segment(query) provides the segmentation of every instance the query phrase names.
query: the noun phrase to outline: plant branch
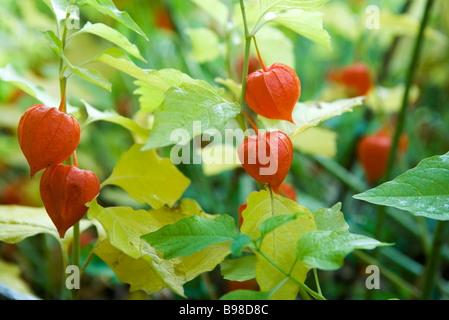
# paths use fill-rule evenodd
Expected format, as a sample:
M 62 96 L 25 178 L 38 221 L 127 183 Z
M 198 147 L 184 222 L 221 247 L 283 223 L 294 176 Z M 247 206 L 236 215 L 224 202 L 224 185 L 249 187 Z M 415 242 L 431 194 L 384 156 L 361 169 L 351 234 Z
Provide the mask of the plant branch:
M 72 264 L 78 267 L 80 266 L 80 225 L 78 221 L 73 227 L 73 237 L 72 250 L 73 250 L 72 254 L 73 260 L 72 259 Z M 72 289 L 71 292 L 72 296 L 72 300 L 78 300 L 79 298 L 79 290 L 77 289 Z
M 274 209 L 274 199 L 273 192 L 271 186 L 269 186 L 270 195 L 271 203 L 271 215 L 273 218 L 275 214 Z M 273 254 L 274 258 L 276 254 L 275 243 L 275 231 L 273 231 Z
M 435 283 L 436 276 L 438 273 L 438 268 L 441 256 L 441 252 L 443 240 L 445 233 L 444 233 L 446 226 L 446 221 L 438 221 L 435 231 L 434 238 L 431 251 L 426 264 L 424 275 L 424 280 L 421 298 L 422 300 L 426 300 L 430 299 L 433 287 Z
M 413 53 L 408 70 L 406 81 L 405 89 L 399 114 L 396 128 L 393 140 L 393 144 L 389 155 L 385 177 L 385 180 L 388 181 L 392 179 L 393 165 L 397 155 L 400 137 L 404 130 L 409 103 L 409 96 L 411 87 L 415 78 L 416 72 L 418 68 L 419 60 L 422 48 L 424 36 L 424 32 L 429 19 L 431 8 L 435 0 L 428 0 L 424 11 L 419 30 L 415 43 Z M 378 220 L 375 235 L 380 236 L 385 216 L 385 210 L 379 210 Z
M 249 35 L 248 26 L 245 8 L 244 0 L 240 0 L 240 5 L 244 24 L 245 36 L 245 52 L 243 69 L 242 76 L 242 91 L 240 105 L 241 103 L 241 111 L 245 112 L 245 103 L 247 84 L 248 71 L 251 46 L 252 37 Z
M 296 284 L 302 289 L 312 296 L 314 298 L 318 300 L 326 300 L 322 295 L 316 292 L 311 289 L 306 285 L 300 281 L 298 280 L 289 273 L 283 269 L 278 265 L 270 258 L 258 248 L 252 247 L 256 251 L 273 266 Z
M 67 20 L 70 16 L 70 13 L 67 9 L 66 15 L 63 26 L 61 38 L 62 48 L 62 54 L 60 58 L 59 65 L 59 83 L 60 87 L 61 103 L 59 108 L 61 112 L 67 113 L 67 96 L 66 92 L 67 88 L 67 77 L 63 76 L 63 71 L 66 68 L 63 57 L 66 44 L 68 27 L 67 29 Z M 72 259 L 72 264 L 79 267 L 80 263 L 80 227 L 79 222 L 73 226 Z M 79 300 L 79 290 L 73 289 L 71 291 L 72 300 Z M 66 160 L 66 165 L 72 165 L 72 157 Z M 58 29 L 60 27 L 58 24 Z
M 419 32 L 415 42 L 413 54 L 408 70 L 405 89 L 402 101 L 402 105 L 398 117 L 397 126 L 395 132 L 392 149 L 389 156 L 386 174 L 386 179 L 391 180 L 393 164 L 397 154 L 399 144 L 399 140 L 404 128 L 409 102 L 409 98 L 410 90 L 414 80 L 418 66 L 423 44 L 424 32 L 429 20 L 430 13 L 434 0 L 428 0 L 425 9 L 420 25 Z
M 313 270 L 315 280 L 318 293 L 318 294 L 322 295 L 322 292 L 318 276 L 317 270 L 315 267 Z

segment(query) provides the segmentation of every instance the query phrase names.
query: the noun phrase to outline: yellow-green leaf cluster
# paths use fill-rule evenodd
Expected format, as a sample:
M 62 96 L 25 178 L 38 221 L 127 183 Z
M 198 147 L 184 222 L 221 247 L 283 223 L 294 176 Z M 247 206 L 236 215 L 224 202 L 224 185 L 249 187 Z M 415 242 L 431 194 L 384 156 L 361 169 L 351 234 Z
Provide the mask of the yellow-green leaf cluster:
M 198 204 L 194 200 L 184 199 L 177 207 L 166 206 L 148 211 L 144 210 L 137 211 L 131 208 L 121 207 L 103 208 L 94 201 L 88 213 L 90 218 L 99 221 L 105 230 L 108 237 L 95 250 L 96 254 L 107 263 L 121 281 L 131 285 L 131 291 L 142 290 L 149 294 L 157 292 L 167 287 L 177 294 L 184 296 L 183 285 L 200 274 L 211 270 L 227 256 L 230 252 L 229 246 L 214 245 L 187 257 L 168 259 L 164 259 L 162 252 L 152 247 L 145 241 L 140 238 L 141 236 L 157 230 L 167 225 L 172 224 L 183 218 L 195 215 L 207 219 L 212 219 L 216 217 L 203 212 Z

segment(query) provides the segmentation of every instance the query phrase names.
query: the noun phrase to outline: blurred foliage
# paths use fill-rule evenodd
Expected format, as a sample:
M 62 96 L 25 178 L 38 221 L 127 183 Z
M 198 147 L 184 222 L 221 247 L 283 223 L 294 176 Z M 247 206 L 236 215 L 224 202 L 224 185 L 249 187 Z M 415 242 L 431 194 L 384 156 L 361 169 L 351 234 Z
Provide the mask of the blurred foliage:
M 324 14 L 324 26 L 331 36 L 332 49 L 321 46 L 282 27 L 275 27 L 259 44 L 262 50 L 276 41 L 267 62 L 278 56 L 294 65 L 302 84 L 301 101 L 318 100 L 331 101 L 341 97 L 343 93 L 327 78 L 330 71 L 359 61 L 368 64 L 377 89 L 393 90 L 404 83 L 414 40 L 413 26 L 418 27 L 424 1 L 416 0 L 407 8 L 408 1 L 390 1 L 332 0 L 321 9 Z M 146 69 L 175 68 L 195 78 L 214 83 L 214 78 L 238 74 L 238 59 L 244 51 L 236 47 L 227 63 L 225 54 L 212 53 L 211 61 L 200 63 L 194 53 L 195 43 L 191 42 L 193 27 L 213 31 L 219 43 L 215 50 L 224 50 L 224 30 L 204 11 L 192 2 L 184 0 L 114 0 L 118 9 L 127 11 L 148 37 L 149 41 L 111 19 L 89 10 L 83 10 L 81 19 L 100 21 L 118 30 L 136 44 L 147 63 L 131 57 L 135 64 Z M 407 117 L 406 128 L 411 147 L 395 169 L 395 175 L 415 166 L 420 160 L 433 155 L 446 153 L 449 149 L 449 2 L 440 0 L 435 5 L 416 81 L 417 93 Z M 10 64 L 22 75 L 43 87 L 54 97 L 58 97 L 58 62 L 40 31 L 54 28 L 50 10 L 41 0 L 2 0 L 0 6 L 0 24 L 0 68 Z M 38 188 L 38 178 L 29 180 L 27 164 L 17 144 L 16 127 L 22 113 L 36 101 L 8 83 L 0 82 L 0 203 L 41 206 Z M 328 170 L 312 155 L 297 150 L 288 180 L 297 190 L 299 203 L 312 210 L 342 202 L 348 225 L 367 234 L 374 234 L 377 208 L 351 198 L 361 190 L 354 190 Z M 59 291 L 62 279 L 52 278 L 53 270 L 61 267 L 57 244 L 45 235 L 39 235 L 16 245 L 0 244 L 0 259 L 20 265 L 23 278 L 34 293 L 43 298 L 63 298 L 65 293 Z M 183 197 L 196 199 L 206 213 L 229 213 L 238 219 L 237 208 L 258 186 L 240 169 L 206 177 L 200 165 L 179 165 L 180 169 L 192 182 Z M 395 243 L 394 249 L 382 250 L 385 264 L 407 281 L 419 279 L 425 254 L 423 240 L 433 227 L 433 223 L 412 217 L 406 213 L 390 210 L 382 241 Z M 366 133 L 374 131 L 386 122 L 394 123 L 395 113 L 374 111 L 366 105 L 341 116 L 330 119 L 321 125 L 322 129 L 331 129 L 336 135 L 336 151 L 333 160 L 346 170 L 347 176 L 364 181 L 364 175 L 355 157 L 357 140 Z M 78 152 L 79 165 L 95 172 L 101 181 L 108 177 L 121 156 L 134 143 L 128 131 L 112 123 L 96 122 L 83 131 Z M 69 102 L 80 107 L 80 97 L 101 110 L 114 110 L 127 117 L 135 117 L 139 103 L 133 78 L 100 65 L 99 69 L 113 84 L 112 93 L 91 85 L 74 76 L 69 85 Z M 126 285 L 120 284 L 109 268 L 95 256 L 87 271 L 82 298 L 91 299 L 172 299 L 174 295 L 165 291 L 155 295 L 129 294 Z M 352 254 L 343 268 L 337 271 L 320 273 L 322 288 L 328 299 L 365 299 L 365 263 Z M 110 44 L 87 33 L 69 44 L 67 56 L 75 63 L 94 56 Z M 222 294 L 226 285 L 215 270 L 207 275 L 208 280 L 197 278 L 186 285 L 186 296 L 197 299 L 209 297 L 207 283 Z M 374 299 L 409 298 L 407 293 L 383 278 L 380 291 L 373 292 Z M 108 186 L 101 201 L 115 205 L 143 206 L 129 201 L 120 189 Z M 368 5 L 379 6 L 382 18 L 379 29 L 369 30 L 365 24 Z M 443 253 L 442 276 L 448 276 L 449 248 L 446 243 Z M 449 298 L 446 279 L 441 279 L 437 297 Z M 399 18 L 404 9 L 408 12 L 407 19 Z M 170 150 L 164 149 L 161 153 L 168 155 Z M 86 239 L 86 248 L 93 245 Z M 282 50 L 291 47 L 292 53 Z M 230 0 L 222 3 L 238 3 Z

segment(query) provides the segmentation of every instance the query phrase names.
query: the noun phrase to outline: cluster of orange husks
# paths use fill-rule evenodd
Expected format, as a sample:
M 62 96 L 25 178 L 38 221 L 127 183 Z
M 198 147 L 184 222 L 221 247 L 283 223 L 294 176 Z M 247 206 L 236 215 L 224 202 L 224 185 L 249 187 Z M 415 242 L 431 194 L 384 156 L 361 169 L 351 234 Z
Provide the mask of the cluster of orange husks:
M 78 169 L 76 161 L 74 165 L 63 165 L 62 163 L 71 157 L 75 152 L 80 140 L 80 126 L 75 118 L 55 108 L 42 105 L 34 105 L 28 109 L 20 119 L 18 127 L 18 138 L 21 149 L 30 167 L 30 172 L 32 179 L 38 171 L 45 169 L 40 182 L 40 194 L 44 205 L 49 216 L 56 227 L 61 238 L 63 238 L 67 230 L 81 220 L 89 208 L 85 204 L 91 201 L 98 195 L 100 187 L 99 181 L 95 174 L 90 171 Z

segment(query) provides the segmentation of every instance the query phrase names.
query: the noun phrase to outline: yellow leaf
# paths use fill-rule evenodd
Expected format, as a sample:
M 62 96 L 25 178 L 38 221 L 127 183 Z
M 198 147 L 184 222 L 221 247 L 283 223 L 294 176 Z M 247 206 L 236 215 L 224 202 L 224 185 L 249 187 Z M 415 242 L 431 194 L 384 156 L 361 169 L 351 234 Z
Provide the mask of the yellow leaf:
M 280 120 L 272 120 L 261 117 L 261 118 L 267 130 L 280 130 L 292 137 L 310 128 L 318 125 L 328 119 L 342 114 L 346 112 L 351 112 L 354 108 L 363 104 L 365 97 L 358 97 L 350 99 L 344 99 L 331 102 L 313 101 L 304 103 L 298 102 L 293 111 L 292 116 L 294 124 L 288 121 Z
M 183 285 L 201 273 L 213 270 L 230 252 L 230 246 L 218 245 L 209 247 L 188 257 L 165 260 L 162 252 L 152 247 L 145 241 L 140 238 L 142 235 L 153 232 L 166 225 L 174 223 L 183 218 L 194 215 L 200 216 L 207 219 L 212 219 L 216 216 L 205 213 L 195 201 L 184 198 L 178 206 L 171 208 L 166 206 L 148 211 L 142 210 L 136 211 L 131 208 L 121 207 L 103 208 L 94 201 L 88 213 L 90 218 L 98 220 L 102 225 L 108 237 L 94 252 L 114 271 L 120 281 L 131 284 L 131 291 L 142 290 L 149 294 L 157 292 L 167 287 L 177 294 L 184 296 Z
M 337 150 L 337 134 L 330 130 L 322 128 L 317 127 L 313 127 L 291 138 L 294 149 L 306 154 L 327 156 L 332 158 L 335 157 Z
M 370 94 L 367 96 L 366 105 L 376 113 L 385 113 L 389 114 L 399 112 L 401 108 L 405 87 L 403 84 L 401 84 L 394 87 L 388 88 L 379 86 L 374 89 L 376 90 L 371 90 Z M 411 88 L 409 97 L 410 103 L 414 103 L 419 98 L 420 92 L 418 86 L 414 85 Z
M 180 198 L 191 181 L 183 175 L 169 159 L 164 159 L 158 156 L 155 150 L 140 151 L 144 145 L 136 144 L 128 151 L 122 155 L 119 162 L 108 179 L 103 182 L 102 186 L 110 184 L 119 186 L 125 190 L 132 198 L 141 203 L 146 203 L 155 208 L 159 208 L 167 204 L 171 206 Z
M 45 208 L 36 208 L 20 206 L 0 206 L 0 240 L 9 243 L 16 243 L 20 242 L 26 238 L 33 236 L 37 234 L 46 233 L 51 235 L 58 239 L 59 237 L 56 229 L 46 212 Z
M 296 262 L 296 244 L 298 239 L 306 233 L 316 230 L 316 225 L 312 213 L 306 208 L 287 198 L 273 194 L 273 199 L 274 215 L 302 213 L 296 220 L 288 223 L 280 227 L 265 237 L 261 245 L 261 251 L 272 261 L 288 273 L 292 269 L 291 275 L 299 281 L 304 282 L 306 278 L 309 267 L 300 262 Z M 246 210 L 243 211 L 243 221 L 241 232 L 248 235 L 253 239 L 257 239 L 260 235 L 259 227 L 261 223 L 272 216 L 272 204 L 269 192 L 265 191 L 251 193 L 247 200 L 248 205 Z M 262 292 L 273 290 L 286 276 L 275 267 L 269 261 L 259 254 L 257 254 L 256 271 L 256 278 Z M 288 300 L 295 299 L 299 290 L 299 286 L 289 279 L 282 287 L 277 290 L 271 299 L 283 299 Z
M 0 283 L 12 289 L 25 294 L 33 294 L 33 293 L 29 286 L 21 277 L 21 273 L 20 269 L 17 265 L 13 264 L 0 260 Z
M 109 241 L 105 240 L 95 249 L 95 253 L 113 270 L 119 280 L 122 282 L 130 284 L 130 292 L 141 290 L 148 294 L 152 294 L 160 291 L 167 286 L 168 278 L 164 281 L 159 278 L 149 263 L 143 258 L 134 259 L 115 247 L 111 245 Z M 183 294 L 182 286 L 178 286 L 178 288 L 173 287 L 172 290 L 181 294 Z
M 203 171 L 206 176 L 210 176 L 219 174 L 226 171 L 232 170 L 241 166 L 241 164 L 238 157 L 236 148 L 232 145 L 228 144 L 222 144 L 212 143 L 204 148 L 201 153 L 202 159 L 202 163 Z

